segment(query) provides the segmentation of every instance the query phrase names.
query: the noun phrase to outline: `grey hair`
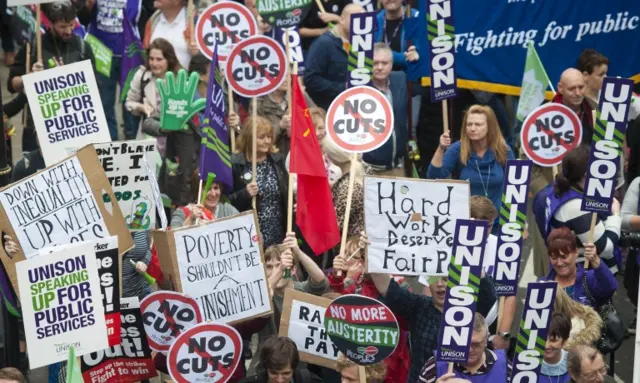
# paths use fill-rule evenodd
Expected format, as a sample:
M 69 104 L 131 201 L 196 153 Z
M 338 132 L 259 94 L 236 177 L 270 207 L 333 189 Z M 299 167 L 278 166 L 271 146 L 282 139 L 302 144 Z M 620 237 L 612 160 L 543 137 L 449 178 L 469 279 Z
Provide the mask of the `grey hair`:
M 386 51 L 391 57 L 393 54 L 393 52 L 389 45 L 386 45 L 388 44 L 381 42 L 379 42 L 374 44 L 374 52 L 377 51 Z
M 488 338 L 489 332 L 489 328 L 487 323 L 483 315 L 477 312 L 476 312 L 474 316 L 473 331 L 475 332 L 479 332 L 484 331 Z
M 600 354 L 598 350 L 593 347 L 589 345 L 584 344 L 580 344 L 568 350 L 567 361 L 567 369 L 573 377 L 582 375 L 582 361 L 585 357 L 589 362 L 589 363 L 593 363 L 599 354 Z

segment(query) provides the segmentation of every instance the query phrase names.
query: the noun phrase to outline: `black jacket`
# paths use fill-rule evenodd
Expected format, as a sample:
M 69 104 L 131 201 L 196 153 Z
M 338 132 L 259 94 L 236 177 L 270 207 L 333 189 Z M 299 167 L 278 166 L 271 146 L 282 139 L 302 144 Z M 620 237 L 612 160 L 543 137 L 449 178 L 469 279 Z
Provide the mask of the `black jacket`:
M 12 183 L 19 181 L 23 179 L 36 173 L 36 172 L 45 168 L 45 163 L 42 155 L 40 149 L 36 150 L 25 153 L 23 157 L 17 162 L 13 170 L 11 180 Z

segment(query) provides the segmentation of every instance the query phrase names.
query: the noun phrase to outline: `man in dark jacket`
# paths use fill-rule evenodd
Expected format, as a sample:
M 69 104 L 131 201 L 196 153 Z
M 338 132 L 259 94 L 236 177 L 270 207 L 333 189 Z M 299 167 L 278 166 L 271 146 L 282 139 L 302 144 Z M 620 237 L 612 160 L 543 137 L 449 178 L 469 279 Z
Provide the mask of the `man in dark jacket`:
M 312 44 L 305 62 L 305 69 L 304 82 L 307 92 L 317 106 L 327 110 L 334 99 L 346 89 L 347 71 L 347 48 L 349 43 L 351 14 L 365 12 L 361 5 L 349 4 L 344 9 L 340 17 L 340 22 L 327 32 L 317 38 Z

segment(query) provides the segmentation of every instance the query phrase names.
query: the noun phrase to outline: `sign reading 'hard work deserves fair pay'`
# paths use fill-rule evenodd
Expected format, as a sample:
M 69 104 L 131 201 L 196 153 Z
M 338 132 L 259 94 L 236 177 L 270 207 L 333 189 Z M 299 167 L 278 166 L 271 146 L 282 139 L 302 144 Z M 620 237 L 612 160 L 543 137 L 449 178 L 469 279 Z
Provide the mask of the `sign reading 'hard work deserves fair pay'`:
M 46 254 L 16 264 L 29 361 L 32 369 L 41 367 L 67 359 L 69 347 L 73 347 L 78 356 L 108 348 L 107 330 L 101 296 L 97 265 L 93 242 L 83 242 L 75 244 L 46 249 Z
M 456 223 L 453 247 L 453 259 L 449 265 L 448 274 L 449 274 L 438 343 L 439 347 L 436 357 L 437 361 L 456 362 L 466 363 L 468 359 L 471 343 L 472 332 L 478 297 L 488 225 L 487 221 L 458 219 Z
M 365 177 L 364 185 L 365 191 L 365 228 L 371 244 L 367 248 L 367 271 L 373 273 L 386 273 L 400 275 L 445 275 L 451 258 L 451 247 L 454 241 L 454 232 L 456 220 L 469 218 L 469 186 L 467 182 L 459 181 L 441 181 L 419 180 L 385 177 Z
M 73 154 L 80 148 L 89 144 L 112 141 L 109 132 L 92 65 L 89 59 L 81 62 L 70 64 L 23 76 L 24 88 L 28 99 L 40 146 L 47 167 Z

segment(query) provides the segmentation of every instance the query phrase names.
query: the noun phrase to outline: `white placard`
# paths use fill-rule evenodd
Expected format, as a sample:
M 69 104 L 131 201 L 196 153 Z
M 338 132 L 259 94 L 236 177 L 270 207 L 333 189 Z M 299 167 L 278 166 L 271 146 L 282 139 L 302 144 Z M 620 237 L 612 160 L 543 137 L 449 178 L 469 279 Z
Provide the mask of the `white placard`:
M 469 183 L 460 181 L 437 181 L 384 177 L 365 177 L 365 229 L 371 243 L 368 247 L 368 273 L 387 273 L 399 275 L 446 275 L 450 258 L 456 219 L 469 219 Z
M 83 146 L 96 143 L 110 142 L 111 139 L 92 65 L 90 59 L 22 76 L 24 87 L 24 91 L 27 96 L 43 157 L 47 166 L 51 165 L 64 159 L 73 154 Z
M 27 259 L 36 255 L 40 249 L 50 246 L 107 237 L 109 232 L 88 180 L 78 158 L 74 156 L 27 179 L 14 184 L 0 192 L 0 200 L 11 224 L 16 233 L 17 239 Z
M 255 215 L 250 212 L 197 227 L 176 231 L 175 236 L 176 255 L 183 292 L 197 301 L 206 320 L 210 320 L 220 323 L 227 323 L 246 319 L 271 312 L 271 301 L 267 286 L 266 275 L 258 241 Z
M 310 303 L 293 299 L 291 306 L 291 314 L 289 318 L 288 331 L 287 336 L 295 342 L 299 351 L 319 357 L 331 360 L 336 362 L 338 356 L 339 350 L 332 342 L 324 330 L 324 314 L 327 308 Z
M 68 349 L 73 346 L 78 356 L 108 348 L 107 330 L 100 288 L 95 251 L 93 242 L 82 242 L 58 248 L 49 248 L 49 254 L 44 255 L 16 263 L 20 296 L 29 360 L 31 368 L 37 368 L 68 359 Z
M 160 230 L 165 230 L 168 225 L 168 221 L 165 210 L 161 194 L 157 180 L 154 172 L 149 164 L 148 160 L 146 155 L 144 161 L 145 167 L 145 171 L 149 180 L 152 190 L 152 194 L 154 201 L 155 206 L 161 221 Z

